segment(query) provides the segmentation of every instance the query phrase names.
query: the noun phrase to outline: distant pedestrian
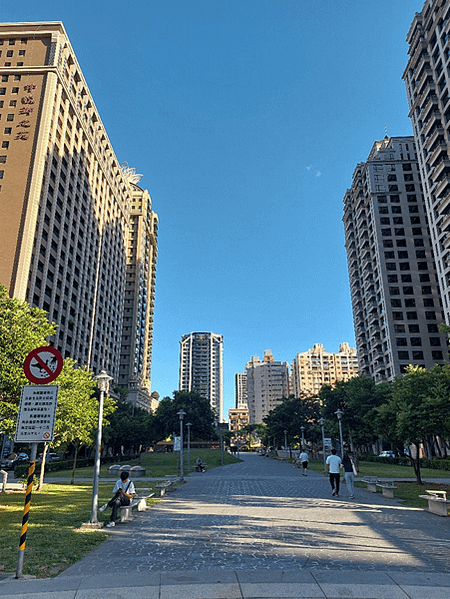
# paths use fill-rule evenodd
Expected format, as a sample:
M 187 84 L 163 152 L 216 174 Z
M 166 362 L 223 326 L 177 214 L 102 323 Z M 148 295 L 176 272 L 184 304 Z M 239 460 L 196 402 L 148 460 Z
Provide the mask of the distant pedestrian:
M 302 475 L 307 476 L 309 458 L 308 453 L 307 453 L 304 448 L 303 450 L 300 454 L 299 459 L 302 465 Z
M 342 464 L 344 471 L 344 475 L 348 493 L 350 498 L 354 499 L 354 477 L 355 479 L 354 471 L 354 467 L 352 461 L 347 453 L 344 453 Z
M 329 474 L 329 478 L 333 496 L 339 496 L 340 482 L 340 469 L 342 466 L 341 458 L 336 455 L 336 450 L 334 447 L 331 451 L 331 455 L 326 460 L 327 471 Z
M 99 508 L 100 513 L 104 511 L 110 506 L 112 510 L 110 521 L 107 525 L 107 527 L 111 527 L 115 526 L 119 508 L 122 506 L 130 505 L 131 499 L 135 492 L 135 487 L 133 482 L 129 478 L 129 472 L 124 471 L 120 473 L 120 477 L 116 482 L 113 491 L 114 495 L 112 499 Z
M 201 457 L 199 456 L 196 460 L 195 465 L 196 463 L 196 471 L 199 472 L 205 472 L 206 468 L 205 469 L 204 463 Z

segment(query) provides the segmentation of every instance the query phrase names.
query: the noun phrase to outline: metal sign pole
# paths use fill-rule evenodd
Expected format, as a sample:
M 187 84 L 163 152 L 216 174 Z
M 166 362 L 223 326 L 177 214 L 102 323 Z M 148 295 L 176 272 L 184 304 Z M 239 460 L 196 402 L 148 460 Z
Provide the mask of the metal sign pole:
M 31 448 L 30 464 L 28 474 L 27 487 L 22 522 L 21 534 L 20 538 L 18 559 L 15 579 L 20 578 L 22 575 L 24 556 L 28 523 L 28 518 L 30 509 L 35 465 L 38 443 L 32 443 Z

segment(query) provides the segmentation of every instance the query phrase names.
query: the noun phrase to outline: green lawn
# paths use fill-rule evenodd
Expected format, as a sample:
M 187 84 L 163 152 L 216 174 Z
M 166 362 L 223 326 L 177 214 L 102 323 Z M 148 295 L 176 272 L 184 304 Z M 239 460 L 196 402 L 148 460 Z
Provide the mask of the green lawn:
M 157 453 L 152 452 L 141 454 L 141 458 L 125 462 L 119 460 L 115 463 L 122 465 L 126 463 L 132 466 L 139 465 L 143 466 L 146 470 L 146 476 L 154 478 L 163 478 L 169 475 L 179 475 L 179 456 L 178 452 L 172 453 Z M 206 464 L 208 469 L 221 466 L 221 452 L 217 449 L 202 449 L 191 453 L 191 470 L 194 470 L 196 459 L 199 455 Z M 91 478 L 93 475 L 93 466 L 76 469 L 75 478 Z M 63 470 L 61 471 L 50 472 L 45 475 L 49 478 L 64 478 L 71 477 L 72 470 Z M 241 461 L 225 451 L 223 455 L 224 461 L 224 465 Z M 185 477 L 189 474 L 188 469 L 188 461 L 187 450 L 183 451 L 183 468 Z M 112 476 L 108 473 L 108 469 L 112 464 L 101 465 L 100 473 L 100 477 L 107 478 Z
M 57 484 L 45 486 L 43 491 L 32 494 L 29 516 L 29 521 L 24 559 L 23 573 L 43 577 L 54 576 L 83 557 L 109 537 L 107 530 L 79 530 L 80 525 L 90 519 L 92 495 L 92 484 Z M 16 568 L 25 496 L 25 491 L 14 491 L 0 497 L 0 571 L 14 572 Z M 102 504 L 111 497 L 111 483 L 99 483 L 99 499 Z M 110 512 L 99 514 L 99 520 L 107 521 Z

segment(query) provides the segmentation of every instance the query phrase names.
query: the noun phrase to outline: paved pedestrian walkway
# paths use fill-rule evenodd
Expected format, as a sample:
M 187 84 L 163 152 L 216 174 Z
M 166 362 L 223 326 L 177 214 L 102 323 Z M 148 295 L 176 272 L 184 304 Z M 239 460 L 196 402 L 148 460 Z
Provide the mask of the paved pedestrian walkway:
M 348 498 L 344 484 L 339 497 L 332 497 L 328 479 L 311 471 L 305 478 L 300 469 L 253 454 L 243 454 L 244 462 L 190 475 L 185 485 L 130 523 L 112 528 L 112 537 L 89 555 L 52 580 L 33 580 L 5 581 L 0 584 L 0 597 L 44 599 L 89 599 L 133 597 L 137 599 L 228 599 L 303 597 L 376 599 L 381 598 L 450 599 L 450 520 L 430 514 L 421 509 L 404 507 L 398 502 L 357 488 L 353 501 Z

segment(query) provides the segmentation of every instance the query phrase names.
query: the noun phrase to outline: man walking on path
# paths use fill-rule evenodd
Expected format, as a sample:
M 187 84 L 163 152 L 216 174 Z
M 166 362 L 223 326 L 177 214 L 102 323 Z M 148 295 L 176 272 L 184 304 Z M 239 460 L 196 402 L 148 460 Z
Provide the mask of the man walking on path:
M 300 461 L 302 465 L 302 475 L 306 476 L 307 474 L 309 457 L 307 453 L 304 448 L 303 448 L 302 452 L 299 457 Z
M 326 460 L 327 471 L 329 474 L 330 483 L 332 490 L 332 496 L 339 496 L 340 484 L 340 468 L 342 467 L 341 458 L 336 455 L 336 450 L 334 447 L 331 451 L 331 455 Z
M 344 476 L 349 496 L 352 500 L 354 497 L 354 475 L 353 464 L 348 454 L 344 453 L 342 464 L 344 472 Z

